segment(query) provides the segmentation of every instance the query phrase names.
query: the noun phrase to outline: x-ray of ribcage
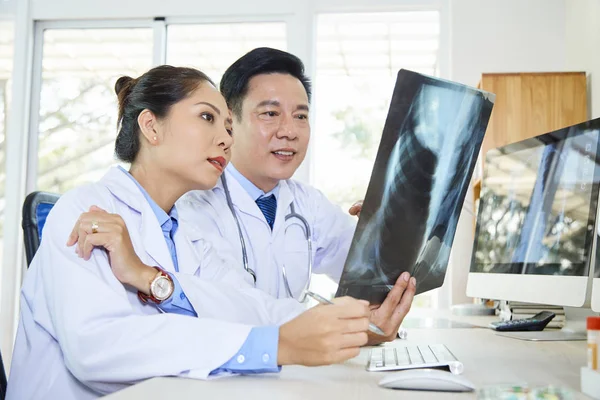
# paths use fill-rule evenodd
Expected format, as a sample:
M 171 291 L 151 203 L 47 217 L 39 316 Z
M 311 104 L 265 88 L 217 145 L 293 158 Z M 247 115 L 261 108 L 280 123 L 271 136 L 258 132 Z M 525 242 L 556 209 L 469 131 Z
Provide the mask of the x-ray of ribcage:
M 337 295 L 349 295 L 376 303 L 381 301 L 403 271 L 408 271 L 417 279 L 417 294 L 441 286 L 443 282 L 460 212 L 480 148 L 493 105 L 494 95 L 457 84 L 428 77 L 410 71 L 400 70 L 361 215 L 340 283 Z

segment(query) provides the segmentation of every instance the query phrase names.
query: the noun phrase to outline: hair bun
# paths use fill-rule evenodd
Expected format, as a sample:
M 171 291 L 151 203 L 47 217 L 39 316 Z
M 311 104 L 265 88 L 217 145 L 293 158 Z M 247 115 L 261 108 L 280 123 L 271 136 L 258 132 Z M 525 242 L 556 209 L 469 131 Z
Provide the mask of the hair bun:
M 131 87 L 134 80 L 134 79 L 128 76 L 122 76 L 116 81 L 115 86 L 115 93 L 116 93 L 118 97 L 121 93 L 121 92 L 125 90 L 126 91 Z

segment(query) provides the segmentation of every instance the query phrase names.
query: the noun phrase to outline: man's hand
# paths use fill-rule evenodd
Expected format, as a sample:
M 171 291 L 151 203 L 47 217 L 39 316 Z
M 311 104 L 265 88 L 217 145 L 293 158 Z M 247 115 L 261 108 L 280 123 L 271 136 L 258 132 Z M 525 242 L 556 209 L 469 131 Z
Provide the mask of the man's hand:
M 409 272 L 404 272 L 398 279 L 384 301 L 380 306 L 371 306 L 371 312 L 370 321 L 376 325 L 384 331 L 385 336 L 381 336 L 368 332 L 369 339 L 367 344 L 372 345 L 379 344 L 386 341 L 393 341 L 396 337 L 398 331 L 403 320 L 409 311 L 416 291 L 416 282 L 415 278 L 410 278 Z
M 67 246 L 75 246 L 76 253 L 85 260 L 89 260 L 94 248 L 101 247 L 108 253 L 111 267 L 114 275 L 121 283 L 129 285 L 147 294 L 149 293 L 150 283 L 157 273 L 155 269 L 142 263 L 134 250 L 125 221 L 117 214 L 111 214 L 96 206 L 92 206 L 88 212 L 81 214 L 74 227 L 67 241 Z
M 364 200 L 359 200 L 352 205 L 349 210 L 349 214 L 353 216 L 357 216 L 360 217 L 360 213 L 362 209 L 363 201 Z

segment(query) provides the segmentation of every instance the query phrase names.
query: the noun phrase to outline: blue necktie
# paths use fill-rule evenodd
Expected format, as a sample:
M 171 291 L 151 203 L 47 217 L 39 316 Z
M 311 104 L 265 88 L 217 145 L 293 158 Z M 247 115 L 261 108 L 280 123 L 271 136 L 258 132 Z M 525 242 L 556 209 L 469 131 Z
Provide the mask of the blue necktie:
M 255 201 L 257 205 L 265 217 L 266 220 L 272 231 L 275 218 L 277 205 L 277 201 L 274 195 L 272 194 L 267 197 L 261 197 Z

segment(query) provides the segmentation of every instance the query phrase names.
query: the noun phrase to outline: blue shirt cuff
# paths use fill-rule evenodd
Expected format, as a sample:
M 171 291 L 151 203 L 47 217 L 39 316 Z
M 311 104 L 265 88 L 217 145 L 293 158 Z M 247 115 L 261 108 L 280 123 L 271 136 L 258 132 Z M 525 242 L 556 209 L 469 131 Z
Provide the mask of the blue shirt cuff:
M 211 372 L 211 376 L 222 372 L 227 372 L 243 374 L 253 374 L 269 372 L 279 372 L 282 368 L 277 365 L 279 330 L 279 326 L 263 326 L 252 328 L 243 345 L 233 357 L 219 368 Z
M 169 274 L 173 281 L 174 287 L 173 293 L 170 298 L 164 301 L 160 304 L 158 306 L 163 312 L 168 313 L 172 313 L 189 316 L 197 317 L 195 310 L 183 291 L 180 284 L 176 278 L 173 274 L 169 273 Z

